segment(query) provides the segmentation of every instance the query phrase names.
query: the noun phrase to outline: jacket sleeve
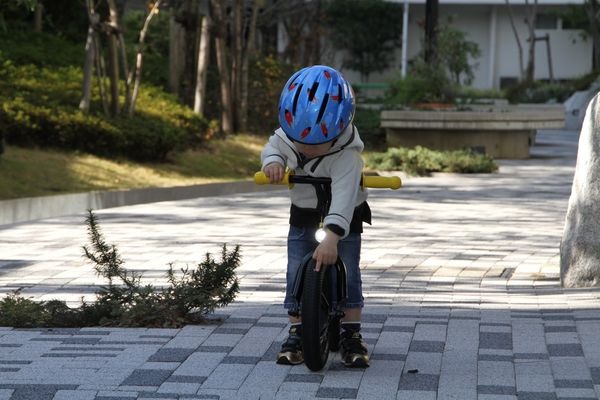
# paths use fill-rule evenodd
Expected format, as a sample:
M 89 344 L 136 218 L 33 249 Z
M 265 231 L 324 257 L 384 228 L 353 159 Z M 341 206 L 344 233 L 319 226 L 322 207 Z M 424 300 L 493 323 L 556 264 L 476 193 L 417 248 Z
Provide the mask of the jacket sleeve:
M 276 134 L 272 134 L 262 151 L 261 154 L 262 170 L 267 165 L 271 163 L 276 162 L 286 167 L 287 165 L 287 158 L 284 153 L 281 149 L 281 140 Z
M 329 212 L 323 221 L 325 226 L 332 224 L 337 226 L 343 229 L 343 233 L 342 238 L 346 237 L 349 233 L 350 224 L 352 219 L 360 186 L 360 182 L 362 174 L 363 162 L 359 152 L 353 149 L 349 149 L 341 152 L 339 157 L 332 163 L 330 172 L 332 181 L 331 188 L 331 203 Z

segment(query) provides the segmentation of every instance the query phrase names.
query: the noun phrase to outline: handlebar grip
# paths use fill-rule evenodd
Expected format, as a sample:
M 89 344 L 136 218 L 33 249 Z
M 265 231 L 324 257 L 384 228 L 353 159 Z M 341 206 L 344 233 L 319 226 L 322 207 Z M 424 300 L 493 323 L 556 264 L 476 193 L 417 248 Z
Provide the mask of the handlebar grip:
M 363 186 L 371 188 L 384 188 L 395 189 L 393 190 L 399 189 L 402 185 L 401 179 L 397 176 L 392 176 L 388 177 L 382 176 L 363 176 Z
M 262 185 L 271 183 L 269 178 L 261 171 L 254 173 L 254 180 L 255 184 Z M 286 172 L 283 177 L 281 181 L 274 184 L 290 185 L 289 184 L 289 173 Z

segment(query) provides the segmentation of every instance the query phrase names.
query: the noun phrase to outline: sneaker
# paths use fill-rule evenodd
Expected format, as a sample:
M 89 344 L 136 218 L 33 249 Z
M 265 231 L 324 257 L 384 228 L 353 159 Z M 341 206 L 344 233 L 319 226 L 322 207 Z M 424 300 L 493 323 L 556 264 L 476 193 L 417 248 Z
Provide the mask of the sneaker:
M 281 351 L 278 354 L 276 363 L 286 365 L 295 365 L 303 363 L 304 361 L 302 350 L 301 335 L 301 325 L 293 325 L 289 330 L 289 335 L 285 342 L 282 345 Z
M 357 368 L 364 368 L 369 367 L 369 359 L 366 344 L 362 339 L 362 337 L 359 331 L 344 330 L 341 336 L 340 347 L 341 347 L 340 352 L 343 362 L 346 367 Z

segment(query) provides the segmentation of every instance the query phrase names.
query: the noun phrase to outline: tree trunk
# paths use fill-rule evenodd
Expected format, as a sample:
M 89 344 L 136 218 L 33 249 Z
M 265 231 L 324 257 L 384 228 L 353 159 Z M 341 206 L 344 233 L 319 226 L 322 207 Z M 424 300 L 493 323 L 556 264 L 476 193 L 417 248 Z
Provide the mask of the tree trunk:
M 200 17 L 202 20 L 200 24 L 199 43 L 195 90 L 194 103 L 194 112 L 200 114 L 204 114 L 204 110 L 206 102 L 206 84 L 208 67 L 210 56 L 210 28 L 211 22 L 209 13 L 207 8 L 205 15 Z
M 83 74 L 82 97 L 79 105 L 79 109 L 87 113 L 90 107 L 93 73 L 96 53 L 94 36 L 95 34 L 95 27 L 98 22 L 98 17 L 93 8 L 92 0 L 86 0 L 86 4 L 88 15 L 90 25 L 89 25 L 85 48 L 85 60 L 83 70 Z
M 518 48 L 519 68 L 519 79 L 521 82 L 524 78 L 523 50 L 519 35 L 515 25 L 514 19 L 509 1 L 510 0 L 506 0 L 506 4 L 509 18 L 511 25 L 512 30 L 516 40 Z
M 438 16 L 439 0 L 426 0 L 425 11 L 425 62 L 434 62 L 437 57 L 437 34 Z
M 248 95 L 249 73 L 249 63 L 254 58 L 255 50 L 255 42 L 258 11 L 264 4 L 264 0 L 254 0 L 253 5 L 252 14 L 249 27 L 249 32 L 243 59 L 242 59 L 241 82 L 240 93 L 239 116 L 240 114 L 239 127 L 240 131 L 245 132 L 248 130 Z
M 600 70 L 600 5 L 598 0 L 587 0 L 585 4 L 586 14 L 587 14 L 590 26 L 590 30 L 593 42 L 593 70 L 596 71 Z
M 177 10 L 172 9 L 169 24 L 169 78 L 168 83 L 170 92 L 178 95 L 180 94 L 181 76 L 184 65 L 184 32 L 182 27 L 176 20 L 176 16 Z
M 35 7 L 34 12 L 34 31 L 37 32 L 41 32 L 43 28 L 43 6 L 44 5 L 39 2 L 38 2 Z
M 119 99 L 119 58 L 117 32 L 118 30 L 118 17 L 116 5 L 114 0 L 108 0 L 109 10 L 109 28 L 107 44 L 108 42 L 108 75 L 110 82 L 110 99 L 111 97 L 110 109 L 111 115 L 115 116 L 119 114 L 120 110 Z
M 538 1 L 534 0 L 534 4 L 530 6 L 528 0 L 525 1 L 528 13 L 527 21 L 529 36 L 528 40 L 529 42 L 528 60 L 526 69 L 525 74 L 525 82 L 530 83 L 534 81 L 535 75 L 535 46 L 536 42 L 535 35 L 535 27 L 536 21 L 537 5 Z
M 232 113 L 235 129 L 239 130 L 240 124 L 240 112 L 239 112 L 241 92 L 241 76 L 242 62 L 243 44 L 242 44 L 244 12 L 244 0 L 235 0 L 234 2 L 232 32 L 233 39 L 232 48 L 232 53 L 231 82 L 232 104 Z
M 127 86 L 129 87 L 133 87 L 132 91 L 127 103 L 127 112 L 129 116 L 132 116 L 135 110 L 135 105 L 138 94 L 142 71 L 143 59 L 143 55 L 145 47 L 145 40 L 150 22 L 153 16 L 157 14 L 162 0 L 157 0 L 150 11 L 146 18 L 143 26 L 140 32 L 139 38 L 138 49 L 136 56 L 136 61 L 134 69 L 129 74 Z
M 226 29 L 224 3 L 218 0 L 211 0 L 212 12 L 213 19 L 216 27 L 215 32 L 215 46 L 217 63 L 220 79 L 221 105 L 221 130 L 225 135 L 233 133 L 232 102 L 231 85 L 230 74 L 227 61 L 226 38 L 227 34 Z

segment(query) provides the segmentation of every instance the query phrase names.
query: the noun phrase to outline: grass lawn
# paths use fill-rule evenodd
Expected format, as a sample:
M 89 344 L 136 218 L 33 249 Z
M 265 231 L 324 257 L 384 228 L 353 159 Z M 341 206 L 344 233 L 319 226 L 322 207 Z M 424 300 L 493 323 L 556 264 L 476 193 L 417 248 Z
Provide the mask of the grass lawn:
M 75 152 L 38 150 L 8 146 L 4 154 L 0 155 L 0 200 L 97 190 L 110 190 L 135 188 L 179 186 L 213 182 L 249 179 L 260 167 L 260 151 L 268 138 L 241 134 L 231 136 L 225 139 L 213 139 L 205 149 L 189 151 L 176 155 L 170 163 L 135 163 L 127 160 L 115 161 Z

